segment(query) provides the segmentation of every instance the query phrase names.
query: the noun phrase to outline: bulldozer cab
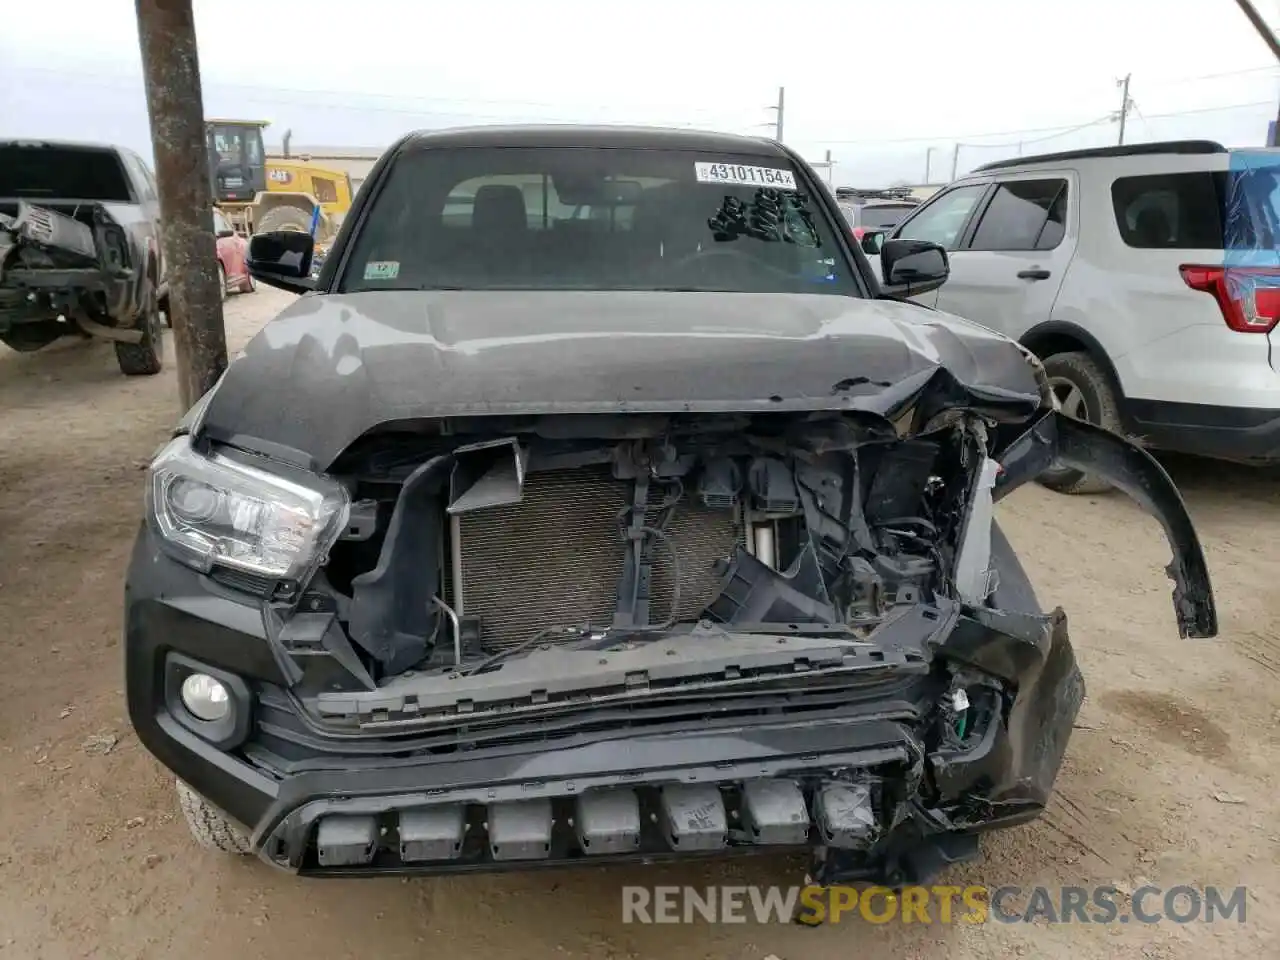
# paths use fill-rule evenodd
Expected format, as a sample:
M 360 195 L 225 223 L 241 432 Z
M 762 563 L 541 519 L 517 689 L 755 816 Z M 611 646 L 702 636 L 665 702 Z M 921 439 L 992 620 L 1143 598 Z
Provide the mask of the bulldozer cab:
M 215 203 L 252 202 L 259 191 L 267 190 L 265 154 L 263 143 L 262 130 L 267 124 L 260 121 L 210 120 L 205 123 L 211 185 Z

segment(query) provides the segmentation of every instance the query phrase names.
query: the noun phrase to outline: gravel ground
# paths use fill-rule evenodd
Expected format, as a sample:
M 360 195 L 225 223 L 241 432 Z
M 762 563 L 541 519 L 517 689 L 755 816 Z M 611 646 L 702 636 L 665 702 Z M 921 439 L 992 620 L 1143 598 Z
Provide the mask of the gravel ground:
M 1036 957 L 1087 960 L 1106 957 L 1181 958 L 1274 956 L 1280 937 L 1280 825 L 1276 769 L 1280 756 L 1280 488 L 1274 475 L 1194 461 L 1170 461 L 1208 550 L 1224 633 L 1215 641 L 1178 640 L 1162 567 L 1169 556 L 1156 524 L 1120 495 L 1064 499 L 1036 488 L 1021 491 L 1000 507 L 1001 521 L 1027 564 L 1044 602 L 1065 606 L 1090 690 L 1049 812 L 1034 824 L 988 838 L 982 860 L 950 872 L 949 882 L 967 884 L 1248 885 L 1247 920 L 1213 924 L 915 925 L 622 925 L 620 885 L 800 882 L 802 863 L 778 857 L 693 866 L 578 870 L 436 880 L 298 881 L 256 863 L 223 860 L 192 847 L 177 811 L 171 781 L 131 735 L 121 693 L 122 574 L 142 503 L 142 468 L 178 415 L 173 377 L 122 378 L 109 346 L 69 341 L 35 355 L 0 354 L 0 634 L 9 653 L 0 680 L 0 835 L 0 957 L 274 956 L 279 950 L 315 958 L 418 958 L 446 943 L 451 955 L 492 958 L 605 957 L 848 958 Z M 227 303 L 228 336 L 237 350 L 289 297 L 263 288 Z

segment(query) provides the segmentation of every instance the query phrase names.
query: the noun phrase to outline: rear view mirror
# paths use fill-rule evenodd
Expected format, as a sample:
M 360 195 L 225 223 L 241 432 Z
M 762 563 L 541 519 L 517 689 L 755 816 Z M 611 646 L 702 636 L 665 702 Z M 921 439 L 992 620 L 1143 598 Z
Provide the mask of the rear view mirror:
M 249 273 L 256 279 L 275 287 L 298 293 L 312 289 L 311 263 L 314 252 L 314 239 L 310 234 L 292 231 L 278 231 L 253 235 L 250 240 L 248 256 Z
M 910 297 L 934 290 L 941 286 L 949 276 L 949 262 L 944 247 L 928 241 L 900 239 L 890 239 L 883 242 L 880 251 L 882 278 L 881 293 L 893 297 Z

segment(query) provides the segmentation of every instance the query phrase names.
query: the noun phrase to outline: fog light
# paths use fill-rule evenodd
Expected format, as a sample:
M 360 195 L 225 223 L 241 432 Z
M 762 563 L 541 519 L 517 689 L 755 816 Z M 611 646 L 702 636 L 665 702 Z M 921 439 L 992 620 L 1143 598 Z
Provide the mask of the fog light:
M 195 673 L 186 677 L 181 686 L 181 699 L 187 710 L 198 719 L 206 721 L 219 721 L 229 714 L 231 707 L 228 690 L 222 683 L 207 674 Z

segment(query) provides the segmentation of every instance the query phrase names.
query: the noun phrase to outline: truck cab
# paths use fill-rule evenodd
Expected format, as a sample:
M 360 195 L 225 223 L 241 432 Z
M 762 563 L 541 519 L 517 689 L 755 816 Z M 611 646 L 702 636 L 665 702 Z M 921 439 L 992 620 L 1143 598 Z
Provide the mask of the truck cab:
M 215 203 L 253 202 L 258 193 L 267 189 L 265 154 L 262 133 L 265 122 L 215 119 L 206 122 L 206 140 L 209 159 L 209 177 Z

